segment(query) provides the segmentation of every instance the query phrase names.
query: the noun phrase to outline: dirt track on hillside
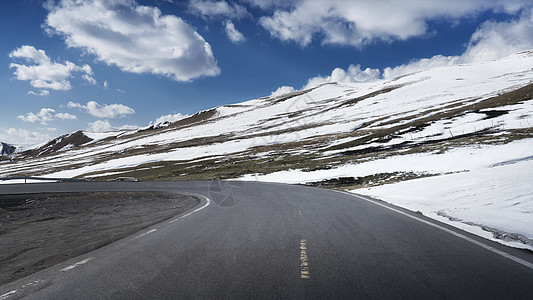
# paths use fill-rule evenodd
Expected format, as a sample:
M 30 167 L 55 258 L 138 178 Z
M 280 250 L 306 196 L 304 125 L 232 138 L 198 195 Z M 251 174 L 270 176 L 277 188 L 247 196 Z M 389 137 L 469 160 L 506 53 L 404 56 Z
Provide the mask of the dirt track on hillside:
M 10 195 L 0 195 L 0 285 L 5 284 L 106 245 L 192 208 L 200 202 L 197 198 L 178 194 L 154 192 L 93 192 L 89 193 L 65 193 Z

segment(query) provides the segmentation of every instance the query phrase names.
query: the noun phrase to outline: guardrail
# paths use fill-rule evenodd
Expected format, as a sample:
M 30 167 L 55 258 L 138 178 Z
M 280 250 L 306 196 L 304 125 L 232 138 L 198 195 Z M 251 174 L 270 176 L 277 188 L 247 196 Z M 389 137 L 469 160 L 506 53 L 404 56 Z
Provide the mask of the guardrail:
M 24 183 L 27 183 L 28 180 L 38 180 L 47 181 L 66 182 L 89 182 L 94 180 L 85 179 L 65 178 L 50 178 L 40 177 L 26 176 L 22 176 L 20 177 L 0 177 L 0 181 L 17 180 L 24 180 Z

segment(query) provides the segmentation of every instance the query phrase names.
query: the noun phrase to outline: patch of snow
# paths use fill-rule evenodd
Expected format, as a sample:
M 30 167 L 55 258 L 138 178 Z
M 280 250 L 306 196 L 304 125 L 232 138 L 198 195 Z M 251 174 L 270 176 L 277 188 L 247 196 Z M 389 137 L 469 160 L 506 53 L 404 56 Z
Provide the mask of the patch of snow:
M 353 190 L 352 192 L 374 197 L 414 211 L 419 211 L 427 216 L 474 233 L 479 233 L 480 228 L 485 229 L 485 236 L 506 245 L 533 250 L 533 194 L 531 177 L 533 177 L 533 160 L 523 160 L 510 165 L 504 165 L 474 170 L 467 173 L 459 173 L 418 179 L 370 188 Z
M 85 177 L 89 178 L 94 178 L 108 176 L 120 174 L 124 173 L 122 172 L 105 172 L 107 173 L 102 173 L 94 175 L 89 175 Z
M 9 184 L 21 184 L 40 183 L 50 183 L 57 182 L 57 180 L 42 180 L 26 179 L 28 180 L 21 179 L 5 180 L 1 180 L 0 178 L 0 184 L 6 185 Z
M 494 164 L 519 158 L 530 156 L 533 145 L 533 139 L 525 139 L 502 145 L 484 145 L 456 148 L 440 154 L 430 153 L 422 153 L 392 156 L 386 158 L 371 160 L 355 164 L 348 164 L 333 169 L 319 170 L 308 172 L 301 170 L 280 171 L 264 175 L 249 174 L 240 178 L 244 180 L 257 180 L 269 182 L 300 183 L 312 182 L 341 177 L 361 177 L 381 173 L 406 172 L 438 174 L 469 171 L 488 168 Z

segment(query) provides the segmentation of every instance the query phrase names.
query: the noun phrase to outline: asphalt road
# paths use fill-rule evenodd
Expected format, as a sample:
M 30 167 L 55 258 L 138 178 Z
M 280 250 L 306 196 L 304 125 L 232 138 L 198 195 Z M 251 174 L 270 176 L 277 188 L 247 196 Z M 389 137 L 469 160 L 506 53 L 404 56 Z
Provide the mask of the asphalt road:
M 216 182 L 143 182 L 139 183 L 73 183 L 0 186 L 0 193 L 91 191 L 163 191 L 196 193 L 205 196 L 195 211 L 181 215 L 99 249 L 4 286 L 0 287 L 0 299 L 101 299 L 264 298 L 429 299 L 533 299 L 533 254 L 494 243 L 428 219 L 418 214 L 367 199 L 338 192 L 307 187 L 251 182 L 238 183 Z

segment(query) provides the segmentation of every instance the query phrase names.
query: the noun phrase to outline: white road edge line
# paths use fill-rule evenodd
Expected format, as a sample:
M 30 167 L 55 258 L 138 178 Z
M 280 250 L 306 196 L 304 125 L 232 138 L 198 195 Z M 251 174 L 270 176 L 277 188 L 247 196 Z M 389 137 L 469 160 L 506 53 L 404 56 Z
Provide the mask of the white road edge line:
M 135 239 L 140 238 L 149 234 L 157 231 L 157 229 L 151 229 L 153 230 L 149 230 L 149 231 L 142 234 L 136 237 Z
M 201 207 L 194 210 L 184 215 L 170 221 L 167 223 L 169 224 L 173 223 L 181 219 L 191 215 L 205 208 L 210 205 L 211 202 L 209 198 L 205 196 L 197 194 L 194 195 L 197 196 L 204 198 L 206 200 L 206 204 L 205 204 Z
M 58 271 L 62 272 L 69 271 L 75 268 L 88 262 L 92 260 L 94 258 L 88 258 L 74 264 L 64 268 Z
M 0 300 L 4 300 L 9 298 L 13 296 L 17 293 L 19 292 L 19 290 L 13 290 L 1 295 L 0 296 Z M 35 280 L 33 281 L 28 283 L 24 285 L 20 288 L 20 291 L 23 291 L 27 288 L 33 286 L 34 286 L 42 282 L 41 280 Z
M 2 295 L 0 295 L 0 300 L 3 300 L 8 298 L 12 295 L 16 293 L 17 293 L 18 290 L 13 290 L 9 292 Z
M 388 206 L 366 198 L 352 193 L 341 191 L 336 191 L 338 192 L 346 194 L 356 198 L 361 199 L 388 209 L 423 223 L 451 234 L 464 240 L 468 241 L 481 247 L 492 252 L 500 255 L 506 258 L 514 261 L 520 264 L 529 268 L 533 269 L 533 263 L 524 260 L 490 246 L 466 236 L 459 233 L 436 224 L 419 218 L 415 216 L 409 214 L 402 211 Z

